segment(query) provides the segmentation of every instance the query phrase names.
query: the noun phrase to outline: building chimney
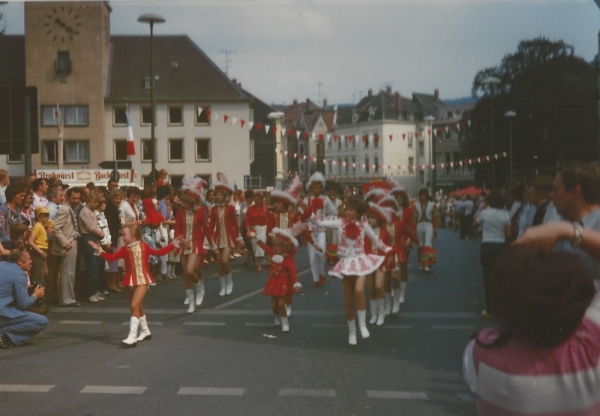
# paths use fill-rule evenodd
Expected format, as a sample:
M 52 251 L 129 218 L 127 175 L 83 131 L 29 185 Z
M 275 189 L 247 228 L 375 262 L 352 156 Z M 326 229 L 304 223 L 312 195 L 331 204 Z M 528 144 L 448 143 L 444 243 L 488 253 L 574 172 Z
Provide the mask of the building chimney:
M 389 84 L 386 89 L 387 94 L 391 94 L 392 92 L 392 88 Z
M 293 103 L 294 106 L 298 104 L 298 102 L 296 98 L 295 100 L 294 98 Z
M 368 91 L 368 96 L 371 97 L 373 96 L 373 91 L 374 90 L 370 89 Z
M 232 81 L 233 84 L 237 84 L 237 79 L 235 78 L 233 78 Z
M 401 96 L 399 92 L 396 92 L 395 95 L 396 106 L 399 119 L 401 116 L 402 118 L 402 109 Z
M 323 109 L 326 110 L 328 109 L 328 102 L 326 98 L 323 101 Z
M 307 98 L 306 101 L 306 106 L 305 111 L 308 111 L 309 110 L 310 98 Z
M 435 102 L 439 104 L 440 101 L 439 96 L 439 91 L 440 90 L 436 89 L 435 88 L 434 95 Z

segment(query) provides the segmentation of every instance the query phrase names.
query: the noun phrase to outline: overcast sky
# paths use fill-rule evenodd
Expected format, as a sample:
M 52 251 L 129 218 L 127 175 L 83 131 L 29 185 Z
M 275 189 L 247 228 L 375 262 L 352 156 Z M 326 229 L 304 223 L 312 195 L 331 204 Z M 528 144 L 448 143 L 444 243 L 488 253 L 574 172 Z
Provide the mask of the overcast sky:
M 575 53 L 590 62 L 598 51 L 597 35 L 600 29 L 600 10 L 592 0 L 273 0 L 200 0 L 192 1 L 172 0 L 170 1 L 110 1 L 113 10 L 111 18 L 112 34 L 148 34 L 148 26 L 136 22 L 140 14 L 152 12 L 164 15 L 166 23 L 155 26 L 155 35 L 186 34 L 225 71 L 225 56 L 220 50 L 235 50 L 230 56 L 229 76 L 238 80 L 246 89 L 269 103 L 291 103 L 293 99 L 318 101 L 321 82 L 321 99 L 326 98 L 330 104 L 355 102 L 370 88 L 376 91 L 389 84 L 404 96 L 417 92 L 431 93 L 438 87 L 442 99 L 451 99 L 470 95 L 472 80 L 479 69 L 499 63 L 504 54 L 514 52 L 520 40 L 543 36 L 556 40 L 561 39 L 575 47 Z M 23 3 L 10 3 L 0 9 L 6 16 L 8 34 L 23 34 Z

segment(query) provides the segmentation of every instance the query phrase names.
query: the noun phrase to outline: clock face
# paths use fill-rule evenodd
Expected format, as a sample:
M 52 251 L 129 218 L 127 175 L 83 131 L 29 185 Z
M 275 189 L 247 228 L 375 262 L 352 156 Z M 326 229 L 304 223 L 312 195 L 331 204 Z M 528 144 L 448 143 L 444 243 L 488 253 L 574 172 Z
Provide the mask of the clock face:
M 46 35 L 54 42 L 62 44 L 66 42 L 73 41 L 77 35 L 81 32 L 82 22 L 81 15 L 70 6 L 59 6 L 49 9 L 44 20 L 44 27 Z

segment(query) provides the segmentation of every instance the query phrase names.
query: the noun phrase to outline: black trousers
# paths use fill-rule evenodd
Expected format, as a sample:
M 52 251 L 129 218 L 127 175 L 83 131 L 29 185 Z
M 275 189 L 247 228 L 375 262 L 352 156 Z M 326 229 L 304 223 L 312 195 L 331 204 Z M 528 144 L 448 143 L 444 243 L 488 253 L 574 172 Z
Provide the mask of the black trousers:
M 483 284 L 485 304 L 485 309 L 489 314 L 491 311 L 491 274 L 493 265 L 498 256 L 499 256 L 507 245 L 504 243 L 481 243 L 480 257 L 483 273 Z

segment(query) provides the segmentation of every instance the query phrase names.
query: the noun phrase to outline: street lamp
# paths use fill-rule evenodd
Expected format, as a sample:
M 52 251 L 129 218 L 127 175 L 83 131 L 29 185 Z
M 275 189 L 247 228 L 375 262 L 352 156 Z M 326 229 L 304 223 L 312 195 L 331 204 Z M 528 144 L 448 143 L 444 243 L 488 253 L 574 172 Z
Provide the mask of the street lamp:
M 491 105 L 490 103 L 491 111 L 491 142 L 492 164 L 492 189 L 494 190 L 496 187 L 495 162 L 494 151 L 495 151 L 494 134 L 494 126 L 493 97 L 494 85 L 498 85 L 502 82 L 498 77 L 489 76 L 482 81 L 482 84 L 490 86 L 490 97 Z
M 156 162 L 157 156 L 156 152 L 155 121 L 154 85 L 153 51 L 153 27 L 155 23 L 164 23 L 165 19 L 161 15 L 151 13 L 142 15 L 138 18 L 138 22 L 143 23 L 149 23 L 150 27 L 150 87 L 151 109 L 151 150 L 152 154 L 150 180 L 152 184 L 156 184 L 156 173 L 157 175 L 156 166 Z
M 432 139 L 431 128 L 432 122 L 436 120 L 433 116 L 429 115 L 427 116 L 422 120 L 428 122 L 428 132 L 430 144 L 429 149 L 429 154 L 430 176 L 430 182 L 432 196 L 435 191 L 434 186 L 434 173 L 432 155 L 433 140 Z
M 509 145 L 510 167 L 510 180 L 512 183 L 513 179 L 513 158 L 512 137 L 512 119 L 516 116 L 516 112 L 512 111 L 508 111 L 503 115 L 508 118 L 509 122 Z

